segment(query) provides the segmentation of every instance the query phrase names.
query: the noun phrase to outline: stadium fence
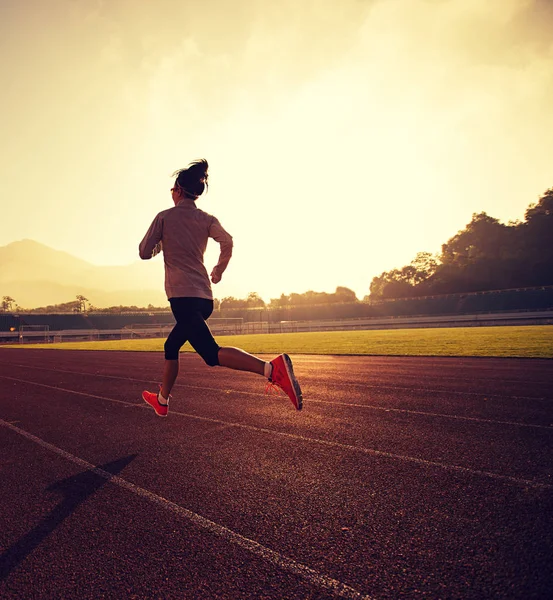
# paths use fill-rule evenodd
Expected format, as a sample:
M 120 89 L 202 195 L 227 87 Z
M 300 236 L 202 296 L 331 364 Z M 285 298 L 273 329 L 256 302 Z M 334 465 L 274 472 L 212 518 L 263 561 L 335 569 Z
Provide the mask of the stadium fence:
M 49 325 L 20 325 L 18 334 L 19 343 L 22 344 L 28 342 L 31 340 L 37 343 L 43 342 L 46 343 L 50 341 L 50 330 Z
M 209 319 L 208 323 L 214 335 L 266 334 L 320 331 L 346 331 L 380 329 L 427 328 L 444 327 L 465 327 L 519 325 L 553 325 L 553 310 L 539 311 L 462 315 L 423 316 L 413 317 L 377 317 L 345 319 L 245 322 L 240 318 L 221 318 Z M 0 332 L 0 343 L 37 343 L 121 339 L 137 339 L 166 337 L 174 325 L 162 324 L 151 325 L 135 324 L 119 329 L 102 329 L 64 330 L 52 331 L 48 325 L 21 326 L 19 330 Z

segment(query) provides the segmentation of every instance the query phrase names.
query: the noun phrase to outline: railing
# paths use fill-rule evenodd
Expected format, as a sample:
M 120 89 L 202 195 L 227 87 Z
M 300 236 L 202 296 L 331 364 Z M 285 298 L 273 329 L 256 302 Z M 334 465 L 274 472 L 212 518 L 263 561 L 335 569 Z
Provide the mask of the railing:
M 234 323 L 229 330 L 226 325 L 214 323 L 211 328 L 214 335 L 306 332 L 315 331 L 345 331 L 382 329 L 493 326 L 518 325 L 553 325 L 553 311 L 538 311 L 532 312 L 479 314 L 475 315 L 455 315 L 404 317 L 377 317 L 346 319 L 263 322 Z M 7 343 L 21 343 L 120 339 L 153 338 L 166 337 L 172 326 L 162 325 L 141 327 L 138 325 L 131 328 L 94 330 L 88 329 L 76 330 L 8 332 L 0 332 L 0 341 Z

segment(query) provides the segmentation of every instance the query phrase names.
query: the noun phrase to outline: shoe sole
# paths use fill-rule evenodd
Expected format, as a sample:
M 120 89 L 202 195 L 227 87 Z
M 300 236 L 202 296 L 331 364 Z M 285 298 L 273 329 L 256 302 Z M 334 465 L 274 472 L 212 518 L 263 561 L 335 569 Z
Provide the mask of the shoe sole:
M 143 392 L 142 397 L 143 399 L 148 406 L 153 409 L 156 415 L 160 417 L 166 417 L 169 415 L 167 414 L 159 414 L 155 408 L 155 407 L 150 404 L 146 399 Z
M 287 373 L 290 380 L 292 384 L 296 398 L 297 404 L 296 408 L 298 411 L 302 410 L 303 404 L 302 392 L 299 384 L 293 372 L 292 362 L 290 358 L 287 354 L 282 354 Z

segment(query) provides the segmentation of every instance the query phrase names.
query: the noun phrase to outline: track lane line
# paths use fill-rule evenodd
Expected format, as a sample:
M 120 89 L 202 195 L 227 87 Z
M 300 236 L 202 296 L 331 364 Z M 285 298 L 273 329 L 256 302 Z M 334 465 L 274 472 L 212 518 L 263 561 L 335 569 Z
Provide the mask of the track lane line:
M 304 398 L 305 402 L 311 403 L 324 404 L 332 406 L 362 408 L 384 412 L 390 412 L 410 414 L 440 418 L 498 425 L 502 425 L 549 430 L 553 430 L 553 425 L 542 425 L 512 421 L 507 421 L 441 413 L 437 413 L 426 411 L 417 411 L 409 409 L 403 409 L 364 404 L 321 400 L 310 397 Z M 152 383 L 152 380 L 117 376 L 98 373 L 80 372 L 34 366 L 30 368 L 52 372 L 105 378 L 140 383 Z M 177 383 L 174 388 L 186 388 L 265 397 L 265 393 L 214 387 Z M 528 398 L 512 396 L 501 396 L 497 395 L 494 397 L 541 400 L 548 400 L 545 398 Z M 479 394 L 487 398 L 495 395 Z M 22 367 L 26 366 L 14 364 L 13 366 Z M 412 390 L 416 392 L 425 390 Z M 444 394 L 450 393 L 446 391 Z
M 298 576 L 312 585 L 331 591 L 335 596 L 355 600 L 375 600 L 370 597 L 347 585 L 315 570 L 230 529 L 206 518 L 146 489 L 97 467 L 91 463 L 64 450 L 0 418 L 0 425 L 79 466 L 90 471 L 112 483 L 169 511 L 191 522 L 196 526 L 247 550 L 253 554 L 274 565 Z
M 480 396 L 488 398 L 501 398 L 519 400 L 553 400 L 553 398 L 541 396 L 525 396 L 498 394 L 490 394 L 482 392 L 460 391 L 456 390 L 425 388 L 415 388 L 404 386 L 397 386 L 370 384 L 354 384 L 357 385 L 363 385 L 364 388 L 372 389 L 395 390 L 402 390 L 418 392 L 459 395 L 463 395 Z M 30 365 L 11 363 L 12 366 L 26 368 L 81 375 L 89 375 L 109 378 L 152 383 L 156 382 L 152 379 L 144 380 L 104 374 L 99 373 L 83 372 L 74 371 Z M 191 387 L 197 387 L 200 389 L 221 389 L 219 388 L 205 388 L 202 386 L 194 386 L 187 384 L 175 384 L 176 386 Z M 240 390 L 232 390 L 233 392 L 242 393 Z M 250 392 L 243 392 L 245 393 L 254 394 Z
M 365 454 L 372 456 L 380 457 L 432 467 L 470 475 L 483 477 L 538 489 L 553 489 L 553 484 L 549 484 L 470 468 L 456 465 L 423 459 L 406 455 L 401 455 L 379 450 L 316 438 L 307 437 L 302 435 L 249 425 L 244 423 L 228 421 L 172 410 L 170 414 L 187 418 L 245 429 L 257 432 L 280 436 L 302 441 Z M 0 375 L 0 378 L 17 381 L 21 383 L 33 385 L 67 393 L 104 400 L 139 408 L 152 409 L 143 402 L 135 403 L 58 387 Z

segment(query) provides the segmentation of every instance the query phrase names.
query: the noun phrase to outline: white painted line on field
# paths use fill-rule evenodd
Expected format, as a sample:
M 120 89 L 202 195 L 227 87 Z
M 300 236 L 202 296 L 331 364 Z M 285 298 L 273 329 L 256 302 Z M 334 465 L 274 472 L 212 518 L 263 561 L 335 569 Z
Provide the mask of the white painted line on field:
M 430 393 L 447 395 L 447 394 L 467 396 L 480 396 L 494 398 L 521 400 L 550 400 L 551 398 L 539 396 L 525 396 L 489 393 L 485 392 L 478 392 L 458 390 L 408 387 L 410 386 L 389 385 L 367 384 L 363 383 L 362 386 L 372 389 L 397 390 L 404 390 L 408 391 Z
M 55 386 L 46 385 L 46 384 L 19 379 L 3 375 L 0 375 L 0 379 L 6 379 L 22 383 L 26 383 L 37 386 L 44 387 L 50 389 L 79 395 L 87 397 L 99 399 L 126 405 L 136 405 L 130 402 L 111 398 L 107 398 L 104 396 L 96 395 L 78 391 L 68 389 Z
M 362 453 L 373 456 L 381 457 L 428 466 L 471 475 L 485 477 L 538 489 L 553 489 L 553 485 L 500 474 L 423 459 L 406 455 L 401 455 L 373 449 L 350 445 L 323 439 L 306 437 L 301 435 L 264 428 L 238 422 L 234 422 L 172 410 L 170 414 L 191 419 L 225 425 L 272 435 L 276 435 L 306 442 Z M 7 379 L 71 394 L 94 398 L 140 408 L 151 408 L 143 402 L 135 403 L 58 387 L 0 375 L 0 378 Z
M 245 549 L 268 562 L 300 577 L 312 585 L 329 590 L 336 596 L 354 600 L 372 600 L 369 596 L 363 594 L 357 590 L 337 580 L 320 573 L 313 569 L 236 532 L 187 509 L 154 493 L 106 471 L 10 423 L 0 419 L 0 424 L 25 438 L 79 466 L 88 470 L 114 484 L 164 508 L 183 518 L 187 519 L 195 525 L 232 543 Z
M 401 413 L 432 417 L 497 425 L 503 425 L 519 427 L 553 430 L 553 425 L 542 425 L 492 419 L 488 419 L 443 413 L 438 413 L 426 411 L 419 411 L 367 404 L 320 400 L 311 397 L 307 398 L 303 397 L 305 402 L 310 403 L 324 404 L 334 406 L 360 408 L 385 412 Z M 30 368 L 75 375 L 81 375 L 141 383 L 153 383 L 148 379 L 141 379 L 87 372 L 82 372 L 34 366 Z M 178 383 L 173 387 L 178 387 L 227 393 L 240 394 L 261 397 L 265 397 L 264 392 L 253 392 L 223 388 Z M 530 398 L 507 396 L 510 398 L 540 400 L 545 400 L 545 398 Z M 495 397 L 492 395 L 482 394 L 481 395 L 486 397 Z M 13 365 L 20 367 L 26 367 L 26 365 Z M 497 396 L 503 398 L 506 396 Z
M 406 386 L 370 384 L 371 383 L 362 383 L 363 388 L 371 389 L 394 390 L 403 390 L 415 392 L 433 393 L 447 395 L 447 394 L 456 395 L 479 396 L 487 398 L 496 398 L 518 400 L 531 400 L 548 401 L 553 399 L 549 397 L 537 396 L 526 396 L 499 394 L 495 394 L 483 392 L 464 391 L 443 389 L 421 388 L 414 388 Z M 83 375 L 116 379 L 149 383 L 154 381 L 150 379 L 146 380 L 98 373 L 75 371 L 31 365 L 11 363 L 11 366 L 78 375 Z M 178 383 L 174 387 L 186 387 L 221 391 L 221 388 L 215 388 Z M 256 393 L 241 391 L 243 390 L 229 390 L 235 393 L 242 393 L 252 395 L 257 395 Z
M 542 429 L 553 431 L 553 425 L 544 425 L 530 424 L 518 422 L 497 420 L 442 413 L 429 412 L 378 406 L 356 403 L 345 403 L 332 401 L 316 400 L 310 398 L 307 402 L 312 403 L 326 404 L 336 406 L 363 408 L 385 412 L 392 412 L 412 414 L 430 417 L 434 417 L 491 424 L 504 425 Z

